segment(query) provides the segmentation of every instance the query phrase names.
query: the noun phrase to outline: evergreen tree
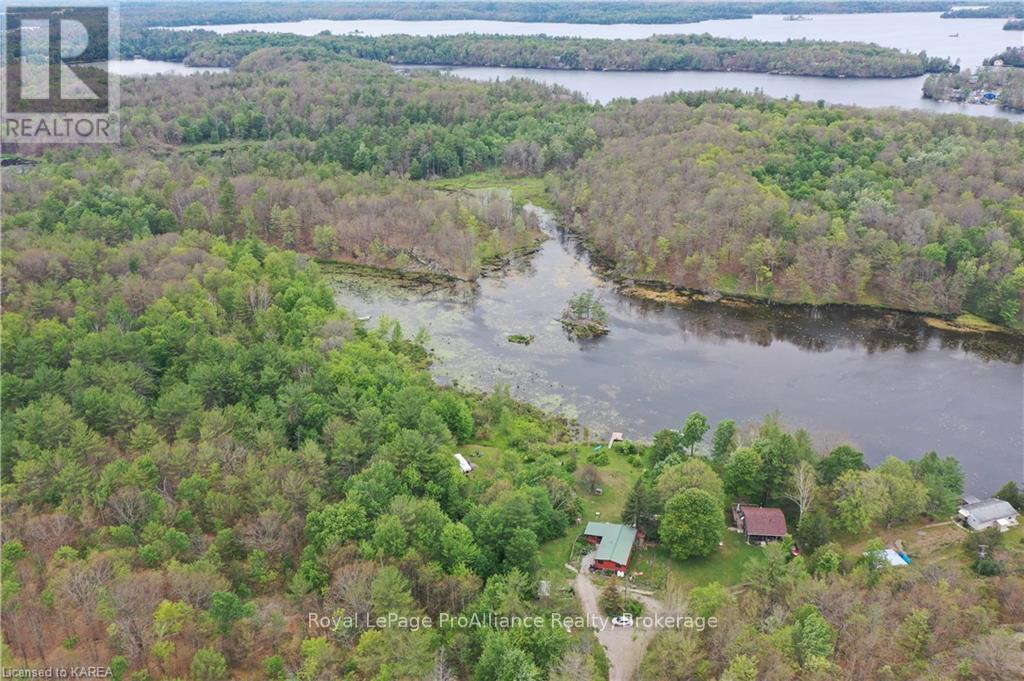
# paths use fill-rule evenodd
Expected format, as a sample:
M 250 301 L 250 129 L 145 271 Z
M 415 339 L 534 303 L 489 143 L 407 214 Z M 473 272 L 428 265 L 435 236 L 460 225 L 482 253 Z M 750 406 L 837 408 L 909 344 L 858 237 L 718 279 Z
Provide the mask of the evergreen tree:
M 642 530 L 649 536 L 653 535 L 656 528 L 657 497 L 642 476 L 635 483 L 627 496 L 622 514 L 622 522 Z

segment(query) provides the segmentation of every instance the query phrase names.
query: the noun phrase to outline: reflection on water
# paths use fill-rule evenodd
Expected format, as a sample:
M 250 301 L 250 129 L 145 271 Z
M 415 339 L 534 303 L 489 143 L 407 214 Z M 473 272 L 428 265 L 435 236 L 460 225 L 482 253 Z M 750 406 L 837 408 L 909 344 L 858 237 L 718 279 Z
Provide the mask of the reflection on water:
M 992 335 L 954 334 L 927 327 L 915 314 L 866 312 L 838 306 L 824 308 L 739 306 L 692 301 L 684 305 L 671 305 L 619 295 L 615 286 L 594 272 L 581 245 L 547 221 L 544 228 L 553 236 L 535 255 L 511 262 L 502 273 L 485 278 L 479 285 L 444 286 L 428 292 L 369 283 L 362 277 L 342 274 L 336 281 L 337 301 L 360 314 L 399 320 L 408 333 L 427 329 L 438 380 L 483 389 L 506 383 L 516 396 L 572 418 L 597 431 L 622 430 L 632 437 L 646 437 L 663 427 L 679 427 L 689 412 L 700 409 L 713 421 L 729 417 L 748 423 L 778 409 L 789 424 L 809 429 L 824 448 L 849 440 L 863 449 L 874 463 L 889 455 L 915 458 L 930 450 L 961 457 L 972 491 L 989 494 L 1008 479 L 1022 477 L 1022 403 L 1024 387 L 1024 344 Z M 596 288 L 609 311 L 611 335 L 583 344 L 569 340 L 555 319 L 573 292 Z M 535 335 L 530 346 L 510 344 L 506 336 L 517 333 Z
M 917 315 L 907 313 L 862 311 L 839 305 L 815 307 L 758 305 L 735 307 L 699 300 L 680 305 L 624 297 L 628 306 L 635 307 L 638 318 L 647 319 L 651 316 L 676 316 L 680 332 L 692 334 L 697 338 L 722 337 L 767 347 L 776 342 L 787 342 L 809 352 L 827 352 L 841 348 L 860 349 L 868 353 L 902 350 L 909 352 L 923 351 L 933 345 L 938 348 L 975 354 L 985 359 L 1018 364 L 1024 361 L 1024 344 L 1014 343 L 1009 337 L 991 334 L 951 333 L 930 327 Z

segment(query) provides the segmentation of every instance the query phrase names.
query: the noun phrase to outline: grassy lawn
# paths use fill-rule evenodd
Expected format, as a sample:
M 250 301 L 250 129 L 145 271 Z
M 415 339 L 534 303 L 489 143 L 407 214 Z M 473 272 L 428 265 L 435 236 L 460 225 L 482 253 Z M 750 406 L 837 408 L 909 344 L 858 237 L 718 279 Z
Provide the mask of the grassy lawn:
M 760 548 L 748 545 L 741 534 L 730 530 L 725 533 L 722 547 L 710 556 L 682 561 L 673 559 L 665 547 L 653 547 L 638 553 L 632 572 L 635 577 L 634 583 L 656 589 L 664 589 L 670 578 L 674 584 L 687 589 L 716 581 L 728 587 L 740 584 L 743 580 L 744 571 L 749 560 L 762 560 L 762 552 Z
M 680 561 L 672 558 L 664 547 L 653 547 L 636 552 L 630 573 L 636 586 L 656 590 L 664 588 L 670 579 L 675 584 L 688 588 L 716 581 L 728 586 L 738 585 L 742 580 L 745 566 L 750 559 L 760 560 L 761 549 L 747 545 L 741 534 L 727 530 L 723 539 L 723 546 L 711 556 Z M 581 483 L 577 489 L 583 504 L 582 520 L 584 524 L 589 521 L 619 522 L 627 495 L 642 471 L 634 467 L 612 448 L 609 465 L 598 467 L 603 495 L 594 495 Z M 563 566 L 569 559 L 573 546 L 584 525 L 569 528 L 566 537 L 550 541 L 541 547 L 542 575 L 554 579 L 569 579 L 573 575 Z M 579 470 L 585 466 L 586 455 L 592 451 L 593 445 L 580 445 L 578 449 Z M 575 562 L 580 554 L 578 550 L 571 553 Z
M 947 567 L 959 564 L 966 567 L 968 563 L 962 548 L 963 541 L 967 536 L 967 532 L 953 523 L 944 523 L 923 519 L 917 522 L 900 525 L 890 528 L 878 527 L 864 535 L 836 538 L 848 556 L 857 557 L 865 551 L 869 542 L 875 538 L 881 539 L 887 546 L 893 545 L 899 540 L 915 565 L 942 565 Z
M 608 465 L 598 467 L 600 478 L 598 485 L 604 492 L 600 495 L 593 494 L 582 481 L 577 483 L 577 491 L 582 502 L 581 525 L 570 527 L 567 531 L 567 536 L 548 542 L 542 546 L 540 554 L 542 571 L 545 575 L 553 577 L 571 577 L 572 575 L 563 565 L 569 561 L 571 548 L 588 521 L 619 522 L 622 509 L 629 491 L 642 472 L 633 466 L 613 448 L 610 453 Z M 577 480 L 581 469 L 586 465 L 586 458 L 596 444 L 581 444 L 575 449 L 578 459 Z M 577 560 L 580 552 L 574 552 L 572 557 Z
M 1024 553 L 1024 526 L 1018 526 L 1011 529 L 1003 534 L 1004 540 L 1004 547 L 1008 550 L 1015 552 L 1020 552 Z
M 497 171 L 484 171 L 455 178 L 445 178 L 426 181 L 428 185 L 436 189 L 451 191 L 498 188 L 510 190 L 515 204 L 520 206 L 526 203 L 531 203 L 546 208 L 554 208 L 547 193 L 544 179 L 540 177 L 508 177 Z

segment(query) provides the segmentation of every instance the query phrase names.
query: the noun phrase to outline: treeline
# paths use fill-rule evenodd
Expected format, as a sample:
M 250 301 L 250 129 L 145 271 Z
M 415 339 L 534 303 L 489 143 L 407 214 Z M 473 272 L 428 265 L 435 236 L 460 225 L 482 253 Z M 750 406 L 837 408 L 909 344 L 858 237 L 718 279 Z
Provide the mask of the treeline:
M 640 40 L 618 40 L 469 34 L 439 37 L 399 35 L 377 37 L 321 35 L 315 38 L 261 34 L 234 34 L 199 43 L 195 32 L 186 32 L 181 39 L 190 46 L 185 63 L 203 66 L 232 66 L 246 54 L 266 46 L 300 45 L 313 40 L 336 53 L 391 63 L 460 66 L 491 66 L 574 70 L 651 71 L 675 70 L 740 71 L 835 77 L 904 77 L 954 69 L 948 59 L 930 58 L 924 53 L 912 54 L 867 43 L 796 40 L 777 42 L 717 38 L 706 34 L 662 36 Z M 164 58 L 176 58 L 183 50 L 168 43 Z M 158 46 L 140 45 L 140 56 L 160 51 Z
M 540 543 L 563 534 L 579 512 L 572 476 L 553 458 L 551 445 L 564 437 L 560 426 L 498 394 L 476 397 L 438 388 L 424 369 L 425 351 L 392 324 L 370 331 L 334 305 L 330 289 L 310 259 L 248 239 L 231 242 L 201 232 L 169 233 L 109 245 L 82 234 L 5 226 L 3 261 L 3 616 L 5 666 L 111 666 L 114 678 L 184 677 L 211 680 L 231 678 L 501 678 L 494 670 L 513 668 L 513 679 L 557 678 L 564 659 L 594 665 L 587 632 L 568 633 L 559 627 L 372 629 L 367 618 L 467 613 L 479 617 L 577 611 L 569 596 L 537 601 L 534 581 Z M 452 455 L 456 448 L 480 437 L 508 450 L 509 460 L 486 475 L 465 478 Z M 310 626 L 306 613 L 341 614 L 359 619 L 348 626 Z
M 1024 47 L 1014 47 L 1010 46 L 1000 53 L 984 61 L 986 65 L 991 65 L 998 60 L 1002 60 L 1005 66 L 1020 67 L 1024 68 Z
M 990 91 L 997 94 L 997 103 L 1000 108 L 1013 111 L 1024 111 L 1024 71 L 1012 68 L 990 68 L 986 67 L 973 71 L 968 69 L 958 74 L 941 74 L 929 76 L 922 85 L 923 96 L 927 98 L 950 101 L 969 101 Z M 1012 59 L 1021 59 L 1024 50 L 1009 50 L 1003 54 Z
M 1011 18 L 1024 16 L 1024 3 L 1016 2 L 1000 2 L 978 7 L 956 7 L 942 13 L 941 18 L 956 18 L 960 19 L 981 18 Z
M 490 169 L 533 176 L 570 163 L 598 141 L 588 123 L 593 107 L 562 91 L 524 80 L 493 86 L 432 74 L 402 76 L 383 66 L 343 59 L 323 52 L 267 50 L 249 57 L 233 73 L 201 78 L 160 77 L 125 80 L 122 96 L 124 148 L 110 155 L 91 148 L 58 150 L 48 162 L 18 173 L 4 173 L 4 226 L 24 226 L 59 232 L 74 228 L 108 244 L 185 229 L 206 231 L 235 239 L 257 236 L 273 244 L 321 258 L 473 279 L 492 258 L 533 244 L 539 235 L 535 223 L 504 195 L 440 193 L 412 180 L 453 176 Z
M 918 311 L 970 312 L 1011 327 L 1022 328 L 1024 288 L 1024 130 L 1005 121 L 831 108 L 732 94 L 695 93 L 614 105 L 593 120 L 602 145 L 564 174 L 564 183 L 555 191 L 567 224 L 584 234 L 622 277 L 660 280 L 692 289 L 743 293 L 774 300 L 814 303 L 837 302 L 877 304 Z
M 587 123 L 594 108 L 566 91 L 525 80 L 514 80 L 491 85 L 431 74 L 398 74 L 383 66 L 336 56 L 317 45 L 287 50 L 263 50 L 248 56 L 232 73 L 200 78 L 149 78 L 125 80 L 122 97 L 127 131 L 132 144 L 143 148 L 250 141 L 275 140 L 303 160 L 340 164 L 344 169 L 412 177 L 450 176 L 501 166 L 515 173 L 534 174 L 569 165 L 597 140 Z
M 1010 31 L 1013 30 L 1024 31 L 1024 18 L 1020 19 L 1009 19 L 1002 29 Z
M 733 420 L 721 421 L 713 432 L 705 416 L 695 411 L 679 430 L 663 429 L 656 434 L 647 455 L 649 464 L 626 504 L 624 520 L 643 528 L 648 537 L 659 537 L 672 548 L 672 540 L 665 536 L 673 521 L 664 514 L 672 499 L 683 491 L 696 488 L 710 494 L 719 512 L 737 503 L 783 507 L 797 520 L 794 535 L 801 549 L 810 554 L 840 535 L 862 535 L 877 525 L 888 527 L 917 520 L 921 515 L 940 520 L 955 513 L 964 492 L 964 475 L 955 457 L 942 458 L 932 451 L 918 460 L 906 461 L 891 457 L 872 470 L 866 465 L 863 454 L 849 445 L 840 445 L 824 456 L 816 450 L 807 431 L 789 432 L 774 415 L 744 433 Z M 696 448 L 709 439 L 712 446 L 696 457 Z M 717 550 L 720 536 L 707 552 Z
M 541 236 L 531 215 L 515 207 L 509 197 L 496 193 L 463 194 L 439 192 L 409 180 L 352 174 L 335 164 L 315 163 L 282 149 L 271 152 L 250 145 L 201 162 L 187 155 L 162 160 L 126 153 L 113 164 L 106 158 L 79 153 L 59 164 L 45 164 L 5 178 L 4 190 L 12 197 L 5 205 L 4 224 L 11 228 L 30 228 L 56 234 L 79 234 L 112 245 L 129 240 L 185 230 L 200 230 L 235 240 L 253 237 L 325 260 L 340 261 L 469 279 L 476 278 L 491 258 L 532 245 Z
M 274 22 L 320 19 L 345 20 L 380 19 L 415 21 L 440 20 L 481 20 L 609 24 L 618 23 L 687 23 L 716 19 L 744 19 L 756 14 L 807 14 L 897 12 L 937 12 L 951 9 L 951 2 L 924 0 L 855 0 L 846 2 L 811 3 L 796 1 L 699 3 L 677 2 L 412 2 L 401 1 L 378 3 L 354 2 L 307 2 L 145 3 L 127 5 L 120 10 L 127 27 Z
M 143 29 L 138 31 L 128 32 L 122 35 L 117 46 L 121 59 L 139 58 L 180 62 L 184 62 L 190 53 L 219 36 L 215 32 L 204 30 L 177 30 Z M 235 64 L 242 55 L 240 54 L 231 65 Z

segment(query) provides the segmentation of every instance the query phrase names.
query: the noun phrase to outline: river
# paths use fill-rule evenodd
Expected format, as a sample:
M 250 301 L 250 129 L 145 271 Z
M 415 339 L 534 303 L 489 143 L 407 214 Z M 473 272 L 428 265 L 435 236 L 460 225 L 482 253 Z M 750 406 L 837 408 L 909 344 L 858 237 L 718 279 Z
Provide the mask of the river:
M 816 14 L 803 21 L 785 21 L 780 15 L 757 15 L 747 20 L 718 20 L 686 24 L 615 24 L 609 25 L 455 20 L 418 22 L 383 20 L 336 21 L 328 20 L 190 27 L 229 33 L 247 30 L 315 35 L 325 30 L 335 34 L 359 33 L 372 36 L 389 34 L 448 35 L 463 33 L 569 36 L 633 39 L 659 34 L 704 33 L 724 37 L 781 41 L 791 38 L 864 41 L 915 52 L 925 51 L 934 56 L 948 57 L 968 68 L 974 68 L 1007 46 L 1023 44 L 1024 32 L 1002 31 L 1003 19 L 941 19 L 938 13 Z M 1022 119 L 1022 114 L 1001 110 L 997 107 L 937 102 L 921 98 L 922 77 L 901 79 L 837 79 L 745 73 L 699 72 L 578 72 L 537 69 L 462 67 L 450 69 L 456 75 L 483 81 L 516 77 L 524 77 L 564 86 L 585 95 L 590 100 L 604 103 L 618 97 L 642 98 L 678 90 L 733 88 L 749 91 L 760 90 L 770 96 L 870 107 L 888 107 Z
M 858 312 L 843 308 L 772 308 L 699 303 L 673 307 L 623 296 L 592 269 L 587 256 L 574 240 L 548 224 L 552 237 L 536 254 L 473 286 L 428 293 L 370 284 L 363 278 L 339 274 L 336 286 L 337 302 L 362 314 L 395 318 L 411 333 L 426 328 L 436 360 L 433 370 L 439 380 L 485 390 L 506 383 L 516 396 L 579 421 L 602 437 L 614 429 L 640 439 L 666 427 L 679 427 L 689 412 L 700 409 L 713 421 L 729 417 L 748 424 L 777 409 L 788 425 L 809 429 L 822 449 L 852 441 L 876 464 L 889 455 L 913 459 L 931 450 L 961 459 L 970 492 L 988 495 L 1009 479 L 1024 480 L 1024 346 L 1017 340 L 937 331 L 912 314 Z M 637 38 L 658 34 L 707 32 L 717 36 L 774 40 L 802 37 L 832 40 L 859 40 L 951 58 L 968 68 L 1021 39 L 1021 33 L 1001 31 L 1003 20 L 943 20 L 931 13 L 816 15 L 807 21 L 784 21 L 779 15 L 678 25 L 604 25 L 455 21 L 425 22 L 312 20 L 299 22 L 202 27 L 224 33 L 253 30 L 301 33 L 428 34 L 488 33 Z M 602 103 L 617 97 L 644 97 L 681 89 L 735 88 L 837 103 L 1009 116 L 994 107 L 941 104 L 920 99 L 921 79 L 831 79 L 740 73 L 680 72 L 654 73 L 581 72 L 460 67 L 458 75 L 483 80 L 520 76 L 561 84 Z M 572 292 L 597 288 L 610 312 L 612 332 L 607 338 L 581 344 L 567 338 L 555 320 Z M 524 347 L 506 342 L 512 333 L 534 334 L 534 343 Z
M 399 320 L 408 334 L 426 328 L 436 360 L 433 370 L 438 381 L 486 390 L 507 383 L 514 395 L 551 411 L 575 418 L 601 438 L 613 430 L 641 439 L 664 427 L 680 428 L 688 413 L 699 409 L 714 422 L 727 417 L 749 424 L 776 410 L 787 424 L 808 429 L 822 449 L 852 441 L 876 464 L 889 455 L 914 459 L 931 450 L 958 457 L 967 473 L 968 490 L 989 495 L 1008 480 L 1024 478 L 1024 345 L 990 336 L 939 332 L 912 315 L 866 313 L 840 308 L 819 309 L 711 304 L 665 305 L 624 296 L 592 269 L 586 252 L 550 222 L 544 227 L 552 236 L 537 253 L 518 262 L 499 275 L 485 277 L 478 286 L 437 290 L 429 294 L 374 284 L 354 275 L 338 275 L 335 284 L 338 303 L 360 314 Z M 572 342 L 555 320 L 572 292 L 596 288 L 610 313 L 611 335 L 595 341 Z M 508 343 L 507 334 L 535 335 L 529 347 Z

